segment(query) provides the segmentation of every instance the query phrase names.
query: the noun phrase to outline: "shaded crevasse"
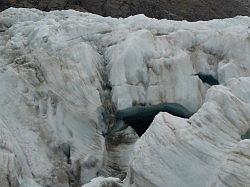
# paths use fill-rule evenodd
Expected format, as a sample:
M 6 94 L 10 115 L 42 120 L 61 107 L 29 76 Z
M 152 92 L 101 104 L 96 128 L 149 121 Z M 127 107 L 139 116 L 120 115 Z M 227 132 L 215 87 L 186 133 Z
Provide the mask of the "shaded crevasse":
M 169 156 L 169 152 L 149 153 L 143 152 L 154 147 L 154 142 L 161 141 L 165 147 L 166 142 L 165 135 L 169 132 L 156 127 L 157 132 L 152 140 L 152 145 L 144 145 L 145 137 L 150 136 L 155 127 L 154 122 L 136 144 L 138 137 L 132 128 L 128 128 L 107 136 L 108 130 L 125 125 L 115 118 L 116 111 L 123 111 L 139 106 L 156 106 L 162 103 L 177 103 L 187 109 L 191 114 L 196 113 L 190 118 L 191 124 L 212 125 L 211 121 L 216 119 L 224 125 L 224 120 L 230 119 L 230 128 L 226 128 L 228 133 L 238 138 L 245 133 L 245 128 L 239 132 L 234 130 L 243 124 L 232 125 L 235 119 L 246 120 L 237 109 L 230 111 L 231 107 L 224 107 L 230 99 L 211 97 L 222 93 L 230 98 L 239 98 L 234 107 L 241 106 L 241 102 L 249 103 L 249 94 L 244 87 L 250 87 L 248 79 L 250 66 L 249 59 L 249 28 L 250 18 L 244 17 L 193 23 L 151 19 L 141 15 L 122 19 L 106 18 L 92 14 L 69 11 L 42 12 L 35 9 L 16 9 L 12 8 L 0 13 L 0 55 L 0 130 L 0 154 L 4 155 L 0 164 L 2 179 L 0 185 L 9 185 L 9 179 L 17 185 L 31 179 L 42 185 L 66 185 L 75 186 L 86 183 L 99 176 L 125 178 L 129 167 L 129 175 L 134 180 L 134 184 L 148 184 L 163 184 L 164 179 L 139 172 L 145 168 L 139 161 L 134 166 L 134 154 L 141 150 L 140 154 L 145 162 L 149 160 L 151 165 L 157 165 L 157 160 L 150 159 L 158 155 L 164 158 L 163 163 L 173 163 Z M 221 138 L 213 140 L 215 145 L 219 144 L 220 152 L 210 152 L 221 154 L 223 162 L 226 154 L 230 155 L 231 148 L 220 145 L 226 141 L 230 143 L 234 139 L 224 133 Z M 203 73 L 213 76 L 228 87 L 219 86 L 210 88 L 208 84 L 202 82 L 197 76 L 192 75 L 197 73 Z M 182 119 L 172 116 L 174 127 L 170 126 L 173 131 L 181 125 L 190 126 L 186 119 Z M 207 128 L 209 134 L 197 140 L 208 145 L 214 130 L 217 134 L 218 128 Z M 196 138 L 192 133 L 202 131 L 193 127 L 184 134 L 195 142 Z M 186 149 L 191 151 L 184 140 L 183 146 L 174 146 L 182 157 Z M 196 164 L 201 174 L 199 184 L 207 181 L 202 177 L 206 170 L 201 165 Z M 181 165 L 171 165 L 175 170 L 174 176 L 182 175 Z M 248 144 L 246 139 L 238 148 L 244 152 Z M 234 167 L 221 165 L 223 171 L 231 171 Z M 206 115 L 200 111 L 210 110 L 213 105 L 216 109 Z M 209 91 L 210 96 L 204 97 L 208 89 L 217 91 Z M 201 120 L 201 123 L 192 122 L 192 119 Z M 177 136 L 176 141 L 182 140 L 182 136 Z M 248 105 L 244 105 L 245 111 L 249 110 Z M 208 171 L 217 176 L 215 170 Z M 243 170 L 249 171 L 248 164 Z M 163 173 L 169 171 L 163 167 Z M 224 172 L 219 175 L 226 177 Z M 243 159 L 242 164 L 248 162 Z M 213 119 L 212 114 L 218 117 Z M 131 151 L 135 153 L 130 157 Z M 159 121 L 164 125 L 165 121 Z M 142 148 L 137 147 L 141 144 Z

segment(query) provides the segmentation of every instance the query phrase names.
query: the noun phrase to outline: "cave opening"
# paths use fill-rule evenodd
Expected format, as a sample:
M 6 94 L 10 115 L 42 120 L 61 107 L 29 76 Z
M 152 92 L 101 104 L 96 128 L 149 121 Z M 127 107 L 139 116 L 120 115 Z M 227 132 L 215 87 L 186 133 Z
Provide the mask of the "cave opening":
M 199 77 L 203 83 L 206 83 L 211 86 L 214 85 L 219 85 L 219 82 L 213 75 L 207 74 L 200 72 L 196 74 L 192 74 Z
M 175 116 L 176 116 L 184 118 L 188 118 L 192 116 L 193 114 L 187 109 L 181 105 L 176 103 L 162 103 L 162 104 L 147 106 L 136 106 L 128 108 L 123 110 L 119 110 L 116 114 L 116 118 L 123 121 L 129 126 L 130 126 L 137 132 L 138 136 L 142 136 L 144 134 L 151 124 L 156 115 L 160 112 L 167 112 Z
M 250 139 L 250 128 L 245 134 L 241 136 L 242 141 L 243 140 L 246 139 Z

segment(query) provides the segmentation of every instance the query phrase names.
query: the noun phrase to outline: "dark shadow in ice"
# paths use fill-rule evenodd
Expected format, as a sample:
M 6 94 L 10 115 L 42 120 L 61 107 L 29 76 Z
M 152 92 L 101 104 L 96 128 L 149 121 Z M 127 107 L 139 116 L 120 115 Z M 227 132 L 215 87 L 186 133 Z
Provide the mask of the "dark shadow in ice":
M 188 118 L 192 116 L 192 113 L 187 109 L 181 105 L 176 103 L 162 103 L 162 104 L 147 106 L 136 106 L 128 108 L 123 110 L 119 110 L 116 114 L 116 119 L 124 121 L 127 126 L 131 126 L 137 133 L 140 136 L 145 133 L 145 132 L 148 128 L 152 122 L 155 116 L 160 112 L 167 112 L 175 116 L 181 117 L 184 118 Z

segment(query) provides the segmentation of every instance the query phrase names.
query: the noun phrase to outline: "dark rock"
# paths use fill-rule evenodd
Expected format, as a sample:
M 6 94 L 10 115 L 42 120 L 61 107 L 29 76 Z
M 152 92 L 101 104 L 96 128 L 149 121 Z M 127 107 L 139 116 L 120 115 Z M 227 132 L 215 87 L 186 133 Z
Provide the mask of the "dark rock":
M 162 19 L 162 18 L 178 20 L 182 20 L 184 19 L 189 21 L 204 20 L 208 20 L 216 18 L 220 18 L 233 17 L 239 15 L 243 15 L 250 16 L 250 0 L 208 0 L 206 1 L 198 0 L 130 0 L 61 0 L 2 0 L 0 2 L 0 11 L 1 11 L 11 6 L 18 7 L 26 7 L 30 8 L 32 7 L 37 8 L 41 10 L 48 11 L 58 9 L 74 9 L 80 11 L 86 11 L 104 16 L 121 17 L 126 17 L 131 15 L 140 14 L 144 14 L 149 17 L 152 17 Z

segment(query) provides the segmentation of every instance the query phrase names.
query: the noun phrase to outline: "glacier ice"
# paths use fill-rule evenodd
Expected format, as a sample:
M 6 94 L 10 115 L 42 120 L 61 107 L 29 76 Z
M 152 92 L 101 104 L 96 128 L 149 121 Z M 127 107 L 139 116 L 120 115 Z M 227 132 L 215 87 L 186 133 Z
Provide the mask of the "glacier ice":
M 20 9 L 10 8 L 0 13 L 0 167 L 0 186 L 19 185 L 23 182 L 45 185 L 80 185 L 95 181 L 111 181 L 108 179 L 95 177 L 115 177 L 124 179 L 123 186 L 228 186 L 248 186 L 250 182 L 249 140 L 241 140 L 241 136 L 249 130 L 250 102 L 250 18 L 241 16 L 227 19 L 195 22 L 163 20 L 158 20 L 139 15 L 121 19 L 100 16 L 88 13 L 82 13 L 72 10 L 45 12 L 34 9 Z M 107 131 L 116 125 L 115 112 L 135 106 L 145 106 L 156 105 L 161 103 L 178 103 L 194 114 L 190 119 L 179 118 L 166 113 L 160 113 L 140 139 L 131 127 L 108 136 Z M 192 74 L 198 73 L 209 74 L 219 81 L 220 85 L 211 87 Z

